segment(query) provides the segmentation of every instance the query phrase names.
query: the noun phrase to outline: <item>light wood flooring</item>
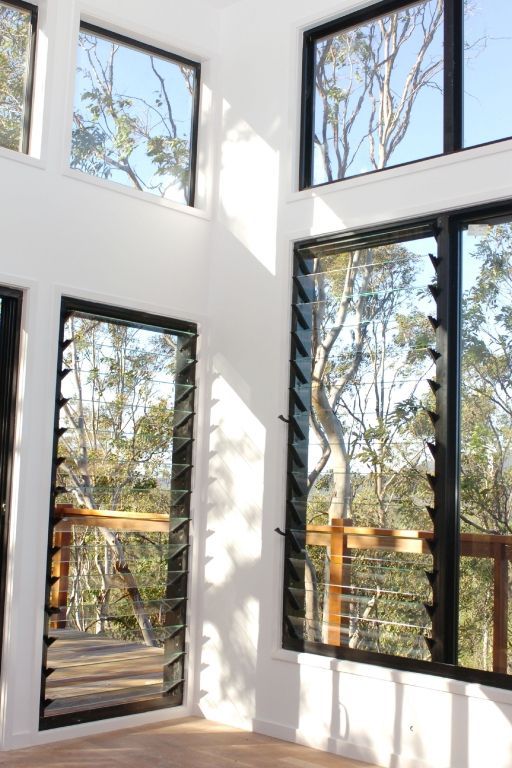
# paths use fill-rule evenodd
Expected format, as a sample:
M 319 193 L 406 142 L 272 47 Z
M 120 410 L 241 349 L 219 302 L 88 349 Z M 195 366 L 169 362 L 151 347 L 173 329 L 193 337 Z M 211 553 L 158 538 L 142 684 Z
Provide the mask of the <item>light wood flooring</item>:
M 121 768 L 218 768 L 366 768 L 377 768 L 372 766 L 263 736 L 245 732 L 197 718 L 188 718 L 172 722 L 113 732 L 39 747 L 0 753 L 0 765 L 12 768 Z

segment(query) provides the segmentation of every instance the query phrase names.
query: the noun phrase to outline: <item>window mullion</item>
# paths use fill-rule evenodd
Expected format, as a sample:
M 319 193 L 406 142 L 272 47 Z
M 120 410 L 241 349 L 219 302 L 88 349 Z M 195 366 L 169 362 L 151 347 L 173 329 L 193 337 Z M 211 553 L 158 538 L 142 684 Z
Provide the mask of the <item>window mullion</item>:
M 311 35 L 305 34 L 303 46 L 302 73 L 302 97 L 301 120 L 301 145 L 302 149 L 300 157 L 299 180 L 299 189 L 305 189 L 312 185 L 314 118 L 315 63 L 315 44 L 314 39 Z
M 437 309 L 438 313 L 437 348 L 439 355 L 436 374 L 438 389 L 436 396 L 437 413 L 436 432 L 436 478 L 434 523 L 435 527 L 434 568 L 436 579 L 434 598 L 436 608 L 433 618 L 433 635 L 432 660 L 452 664 L 457 662 L 458 595 L 459 571 L 459 520 L 458 497 L 459 452 L 460 312 L 460 247 L 458 230 L 451 224 L 448 215 L 439 218 L 440 230 L 438 238 L 439 259 L 437 272 L 438 284 Z
M 461 149 L 463 145 L 463 34 L 464 0 L 445 0 L 444 15 L 444 148 L 444 154 Z

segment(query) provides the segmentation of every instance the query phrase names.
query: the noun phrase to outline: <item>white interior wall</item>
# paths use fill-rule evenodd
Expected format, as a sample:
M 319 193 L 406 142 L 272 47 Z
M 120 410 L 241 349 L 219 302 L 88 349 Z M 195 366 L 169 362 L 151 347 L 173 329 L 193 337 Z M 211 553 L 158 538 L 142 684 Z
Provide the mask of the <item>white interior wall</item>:
M 512 142 L 470 150 L 450 158 L 439 158 L 309 191 L 297 192 L 301 30 L 365 4 L 343 0 L 282 0 L 278 3 L 246 0 L 227 8 L 222 14 L 220 71 L 223 123 L 219 182 L 220 204 L 215 226 L 209 306 L 210 334 L 208 354 L 212 367 L 212 430 L 204 596 L 203 669 L 198 697 L 200 711 L 209 717 L 383 765 L 453 768 L 512 765 L 512 692 L 452 681 L 280 651 L 280 619 L 282 580 L 282 539 L 272 531 L 284 522 L 287 430 L 277 415 L 287 412 L 292 240 L 512 196 Z
M 11 524 L 1 706 L 2 747 L 9 748 L 95 730 L 112 729 L 112 722 L 37 734 L 51 457 L 60 295 L 68 295 L 93 299 L 194 321 L 203 329 L 207 304 L 212 196 L 212 152 L 211 62 L 218 46 L 218 13 L 192 0 L 182 3 L 152 0 L 151 8 L 134 0 L 41 0 L 35 111 L 31 158 L 0 149 L 0 210 L 2 237 L 0 256 L 0 284 L 24 288 L 23 361 Z M 187 55 L 203 63 L 198 209 L 185 208 L 68 170 L 76 42 L 80 17 L 155 45 Z M 124 724 L 170 716 L 167 711 L 124 721 Z M 205 372 L 199 365 L 199 387 Z M 200 468 L 196 469 L 195 482 L 200 483 Z
M 512 761 L 512 693 L 428 677 L 279 651 L 282 543 L 272 529 L 284 523 L 286 428 L 276 417 L 287 410 L 292 241 L 296 238 L 512 196 L 511 142 L 423 163 L 306 192 L 297 193 L 300 31 L 350 7 L 349 1 L 305 0 L 242 0 L 238 3 L 152 0 L 150 17 L 136 0 L 41 0 L 40 74 L 36 103 L 45 108 L 42 121 L 36 112 L 35 159 L 0 151 L 2 238 L 0 282 L 25 288 L 24 358 L 14 484 L 2 696 L 2 745 L 7 748 L 106 729 L 147 719 L 176 716 L 175 710 L 37 734 L 42 619 L 59 297 L 63 293 L 146 309 L 199 322 L 201 333 L 199 378 L 200 394 L 194 506 L 194 574 L 191 606 L 192 634 L 189 707 L 212 718 L 387 765 L 509 768 Z M 67 172 L 74 51 L 80 13 L 86 19 L 203 61 L 203 105 L 200 128 L 199 211 L 184 210 Z

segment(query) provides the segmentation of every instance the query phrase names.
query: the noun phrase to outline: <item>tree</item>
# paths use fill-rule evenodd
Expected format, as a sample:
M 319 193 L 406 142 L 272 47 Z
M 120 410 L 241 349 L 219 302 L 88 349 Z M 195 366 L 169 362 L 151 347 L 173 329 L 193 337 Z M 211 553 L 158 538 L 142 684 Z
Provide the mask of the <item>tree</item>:
M 467 237 L 463 268 L 468 274 L 463 300 L 463 335 L 461 393 L 461 526 L 463 531 L 509 536 L 512 532 L 512 312 L 510 306 L 512 291 L 512 224 L 505 222 L 489 226 L 487 232 L 471 248 Z M 460 651 L 463 664 L 492 670 L 493 576 L 491 562 L 485 559 L 464 557 L 461 562 L 461 588 Z M 512 594 L 509 576 L 508 591 Z
M 143 191 L 188 202 L 190 190 L 191 140 L 193 104 L 196 85 L 195 70 L 192 66 L 144 51 L 138 51 L 121 44 L 82 30 L 79 39 L 80 62 L 77 72 L 77 88 L 73 121 L 71 167 L 92 175 L 116 180 Z
M 309 520 L 330 522 L 342 518 L 357 525 L 381 527 L 421 526 L 427 515 L 417 507 L 431 502 L 431 491 L 426 479 L 432 460 L 425 443 L 432 438 L 432 426 L 427 413 L 432 396 L 425 380 L 434 364 L 428 350 L 434 343 L 434 333 L 426 316 L 433 311 L 433 300 L 425 284 L 427 255 L 420 257 L 403 244 L 318 255 L 312 262 L 314 301 L 312 305 L 312 393 L 311 434 L 319 448 L 309 475 Z M 361 556 L 353 556 L 351 569 L 353 593 L 357 586 L 374 587 L 374 599 L 364 602 L 364 612 L 359 616 L 360 600 L 352 605 L 351 643 L 357 643 L 362 620 L 368 621 L 390 597 L 378 599 L 383 580 L 369 573 Z M 329 577 L 321 572 L 325 564 L 317 552 L 312 552 L 307 572 L 315 568 L 317 585 L 328 585 Z M 393 576 L 397 594 L 408 592 L 406 580 Z M 417 569 L 421 577 L 416 590 L 422 595 L 427 589 L 420 561 Z M 417 621 L 421 623 L 424 611 L 420 601 L 413 611 Z M 386 606 L 386 617 L 397 616 L 403 608 Z M 400 559 L 400 555 L 391 558 L 375 552 L 373 558 L 387 558 L 388 565 Z M 320 621 L 308 615 L 308 628 L 314 628 Z M 324 628 L 327 624 L 327 602 L 324 598 Z M 377 624 L 374 639 L 378 643 L 381 634 Z
M 17 151 L 22 149 L 24 134 L 24 123 L 27 65 L 30 48 L 31 34 L 30 15 L 27 11 L 1 4 L 0 9 L 0 146 Z
M 351 29 L 318 41 L 315 68 L 315 83 L 317 96 L 314 140 L 327 182 L 344 178 L 356 160 L 369 163 L 370 169 L 384 168 L 405 138 L 410 127 L 414 108 L 421 94 L 430 89 L 441 90 L 437 78 L 443 67 L 440 33 L 443 20 L 443 0 L 432 0 L 415 4 Z
M 67 323 L 68 345 L 64 354 L 64 363 L 70 373 L 64 380 L 63 423 L 67 430 L 60 439 L 60 452 L 66 459 L 59 468 L 60 481 L 66 490 L 62 498 L 84 508 L 135 511 L 141 514 L 169 511 L 170 466 L 171 460 L 170 449 L 174 426 L 173 387 L 174 343 L 168 334 L 156 334 L 131 326 L 71 315 Z M 112 594 L 116 593 L 116 603 L 127 597 L 145 644 L 158 645 L 146 606 L 159 592 L 158 576 L 165 563 L 165 544 L 160 535 L 121 534 L 100 526 L 96 529 L 76 530 L 72 579 L 67 619 L 83 631 L 95 626 L 97 631 L 120 631 L 131 623 L 113 610 Z M 85 607 L 95 600 L 95 616 Z M 142 576 L 146 586 L 141 591 L 136 581 Z M 142 557 L 141 550 L 149 546 L 150 556 Z

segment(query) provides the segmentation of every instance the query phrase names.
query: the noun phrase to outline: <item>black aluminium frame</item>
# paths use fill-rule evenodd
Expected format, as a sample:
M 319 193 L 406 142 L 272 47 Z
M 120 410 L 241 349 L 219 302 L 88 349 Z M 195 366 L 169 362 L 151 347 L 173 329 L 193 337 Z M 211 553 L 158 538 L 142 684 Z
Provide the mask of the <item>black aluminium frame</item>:
M 199 118 L 201 75 L 201 64 L 182 56 L 139 41 L 124 35 L 115 33 L 87 22 L 80 21 L 80 30 L 121 44 L 149 54 L 153 54 L 165 59 L 186 65 L 195 71 L 195 83 L 191 121 L 190 143 L 191 147 L 190 158 L 190 178 L 189 193 L 187 203 L 190 207 L 194 206 L 195 198 L 197 163 L 197 153 Z
M 415 0 L 378 0 L 359 10 L 306 31 L 303 38 L 302 81 L 302 91 L 300 136 L 299 189 L 335 183 L 344 179 L 337 179 L 313 186 L 313 140 L 315 85 L 315 45 L 318 40 L 369 21 L 377 17 L 415 4 Z M 470 147 L 463 147 L 463 81 L 464 53 L 463 48 L 464 0 L 444 0 L 444 57 L 443 96 L 443 154 L 449 154 L 479 146 L 498 143 L 510 139 L 512 135 Z M 391 165 L 386 168 L 406 166 L 429 159 L 429 157 L 421 157 L 410 161 Z M 348 178 L 382 172 L 385 168 L 354 175 Z
M 2 0 L 3 5 L 21 9 L 30 13 L 31 33 L 30 49 L 29 53 L 27 79 L 25 93 L 23 117 L 22 140 L 21 152 L 28 155 L 30 142 L 30 133 L 32 106 L 34 85 L 35 63 L 37 31 L 38 7 L 22 0 Z
M 12 449 L 15 431 L 16 405 L 22 302 L 22 291 L 0 287 L 1 308 L 0 322 L 0 483 L 0 638 L 3 637 L 5 590 L 9 528 L 9 514 L 12 461 Z
M 195 323 L 120 307 L 64 296 L 61 302 L 61 315 L 59 329 L 55 406 L 53 453 L 49 516 L 48 545 L 42 661 L 39 730 L 48 730 L 52 728 L 122 716 L 177 706 L 183 703 L 186 653 L 185 634 L 187 626 L 188 560 L 195 416 L 195 381 L 198 329 Z M 52 557 L 54 518 L 53 513 L 59 489 L 57 485 L 57 469 L 62 460 L 58 455 L 59 427 L 59 412 L 63 404 L 61 397 L 61 382 L 66 373 L 63 367 L 63 354 L 68 344 L 64 336 L 66 319 L 73 313 L 91 315 L 109 322 L 129 325 L 162 332 L 166 331 L 182 338 L 177 351 L 175 382 L 187 385 L 187 394 L 180 398 L 179 405 L 186 415 L 174 429 L 173 435 L 183 439 L 172 451 L 173 463 L 179 463 L 179 469 L 172 469 L 171 480 L 173 489 L 185 492 L 177 505 L 185 522 L 169 534 L 169 542 L 182 546 L 178 554 L 168 556 L 168 566 L 174 563 L 182 566 L 183 576 L 168 587 L 167 599 L 182 599 L 181 606 L 173 611 L 182 612 L 179 618 L 184 617 L 184 629 L 170 637 L 170 647 L 165 648 L 180 658 L 164 666 L 165 681 L 169 682 L 169 693 L 144 700 L 51 716 L 45 714 L 45 709 L 51 702 L 45 695 L 45 681 L 55 670 L 48 667 L 48 650 L 54 641 L 49 626 L 51 617 L 56 611 L 50 603 L 52 581 Z M 166 666 L 180 675 L 177 685 L 168 680 L 169 671 Z
M 512 219 L 512 201 L 470 207 L 447 213 L 439 213 L 394 224 L 301 241 L 295 244 L 291 340 L 290 389 L 288 419 L 288 449 L 282 639 L 283 649 L 372 664 L 379 666 L 434 675 L 503 688 L 512 689 L 512 675 L 462 667 L 457 664 L 459 569 L 459 509 L 458 486 L 460 445 L 459 424 L 460 400 L 461 297 L 461 233 L 467 225 L 504 217 Z M 310 335 L 310 310 L 307 303 L 315 299 L 299 278 L 309 274 L 308 253 L 310 248 L 335 244 L 348 249 L 434 235 L 439 251 L 434 261 L 438 280 L 433 290 L 436 295 L 437 315 L 435 319 L 437 360 L 436 364 L 435 473 L 434 507 L 428 509 L 433 522 L 432 619 L 432 638 L 429 644 L 432 662 L 304 640 L 300 633 L 305 609 L 298 596 L 304 583 L 304 558 L 307 493 L 308 439 L 311 380 L 311 361 L 308 342 Z

